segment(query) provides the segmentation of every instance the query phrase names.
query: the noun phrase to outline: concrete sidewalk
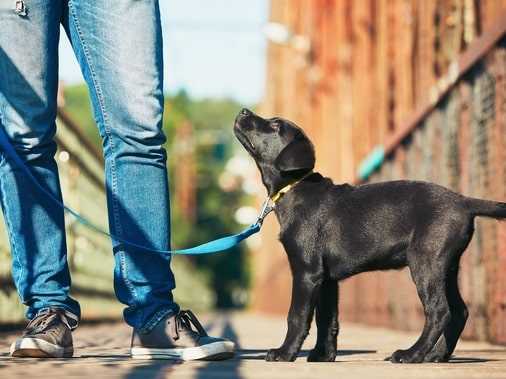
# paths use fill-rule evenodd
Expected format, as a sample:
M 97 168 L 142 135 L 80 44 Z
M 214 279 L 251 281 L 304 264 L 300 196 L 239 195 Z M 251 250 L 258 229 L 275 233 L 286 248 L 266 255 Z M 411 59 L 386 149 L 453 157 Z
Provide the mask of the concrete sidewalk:
M 237 356 L 231 360 L 220 362 L 190 362 L 152 361 L 132 360 L 127 355 L 130 338 L 130 329 L 120 323 L 81 327 L 74 334 L 76 353 L 73 359 L 42 360 L 38 359 L 12 359 L 8 357 L 8 345 L 17 334 L 0 334 L 0 378 L 39 377 L 51 378 L 60 377 L 75 377 L 162 378 L 291 378 L 467 378 L 506 378 L 506 347 L 495 346 L 483 343 L 460 342 L 452 363 L 442 364 L 395 365 L 382 360 L 396 349 L 409 347 L 418 335 L 347 324 L 343 325 L 339 343 L 339 352 L 335 363 L 306 363 L 307 350 L 314 344 L 314 327 L 297 361 L 293 363 L 268 363 L 263 360 L 266 349 L 280 345 L 286 328 L 284 319 L 241 313 L 213 317 L 203 317 L 202 321 L 213 335 L 223 335 L 236 341 L 239 347 Z

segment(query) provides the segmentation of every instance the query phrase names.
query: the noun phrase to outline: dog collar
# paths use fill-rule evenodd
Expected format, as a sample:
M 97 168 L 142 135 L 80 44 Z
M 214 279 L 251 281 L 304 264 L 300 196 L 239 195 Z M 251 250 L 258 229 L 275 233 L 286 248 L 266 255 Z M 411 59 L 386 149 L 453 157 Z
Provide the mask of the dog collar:
M 260 225 L 261 226 L 266 216 L 274 210 L 276 203 L 282 196 L 299 183 L 314 172 L 311 171 L 294 182 L 291 183 L 284 187 L 271 197 L 267 197 L 263 204 L 259 215 L 255 224 Z M 272 205 L 270 204 L 272 201 Z
M 312 174 L 313 174 L 313 171 L 310 171 L 302 177 L 294 182 L 291 183 L 287 185 L 278 191 L 277 193 L 270 197 L 271 201 L 275 204 L 278 202 L 281 197 L 289 191 L 299 183 Z

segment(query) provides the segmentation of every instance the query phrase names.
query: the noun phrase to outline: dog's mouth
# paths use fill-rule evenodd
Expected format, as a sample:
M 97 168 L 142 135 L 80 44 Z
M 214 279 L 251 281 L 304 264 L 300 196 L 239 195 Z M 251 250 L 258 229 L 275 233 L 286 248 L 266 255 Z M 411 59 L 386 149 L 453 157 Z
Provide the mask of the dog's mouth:
M 252 155 L 256 153 L 256 149 L 255 146 L 247 136 L 241 129 L 239 125 L 237 124 L 236 123 L 234 130 L 237 137 L 241 143 L 250 154 L 252 154 Z

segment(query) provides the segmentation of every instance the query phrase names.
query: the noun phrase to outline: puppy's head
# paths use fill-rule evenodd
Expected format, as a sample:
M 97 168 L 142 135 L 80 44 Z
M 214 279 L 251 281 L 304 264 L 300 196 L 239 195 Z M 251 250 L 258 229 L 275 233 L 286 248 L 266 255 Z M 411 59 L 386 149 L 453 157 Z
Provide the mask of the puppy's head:
M 271 195 L 287 184 L 301 177 L 312 170 L 315 164 L 315 155 L 313 145 L 303 131 L 292 122 L 279 118 L 264 119 L 247 109 L 243 109 L 236 118 L 234 128 L 235 135 L 244 147 L 254 159 L 261 172 L 264 184 Z

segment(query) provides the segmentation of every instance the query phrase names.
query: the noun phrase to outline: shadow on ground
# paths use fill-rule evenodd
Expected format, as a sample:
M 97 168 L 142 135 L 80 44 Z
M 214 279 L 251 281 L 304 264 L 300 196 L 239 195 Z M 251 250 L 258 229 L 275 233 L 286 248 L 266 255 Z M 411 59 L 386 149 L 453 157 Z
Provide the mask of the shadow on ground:
M 234 328 L 230 318 L 226 316 L 221 336 L 235 342 L 236 346 L 236 353 L 235 357 L 226 361 L 212 361 L 206 362 L 204 366 L 198 368 L 194 377 L 200 379 L 206 379 L 210 377 L 219 377 L 220 373 L 226 373 L 226 377 L 241 378 L 240 369 L 241 363 L 246 360 L 264 360 L 268 349 L 243 349 L 238 334 Z M 182 362 L 174 361 L 146 361 L 146 364 L 140 365 L 135 367 L 124 376 L 125 379 L 133 379 L 146 376 L 153 377 L 165 377 L 172 371 L 176 369 Z M 376 350 L 339 350 L 337 356 L 344 356 L 362 354 L 376 353 Z M 300 352 L 299 357 L 306 358 L 309 354 L 309 350 L 304 350 Z M 117 357 L 121 359 L 128 359 L 128 357 Z M 211 329 L 208 325 L 205 330 Z

